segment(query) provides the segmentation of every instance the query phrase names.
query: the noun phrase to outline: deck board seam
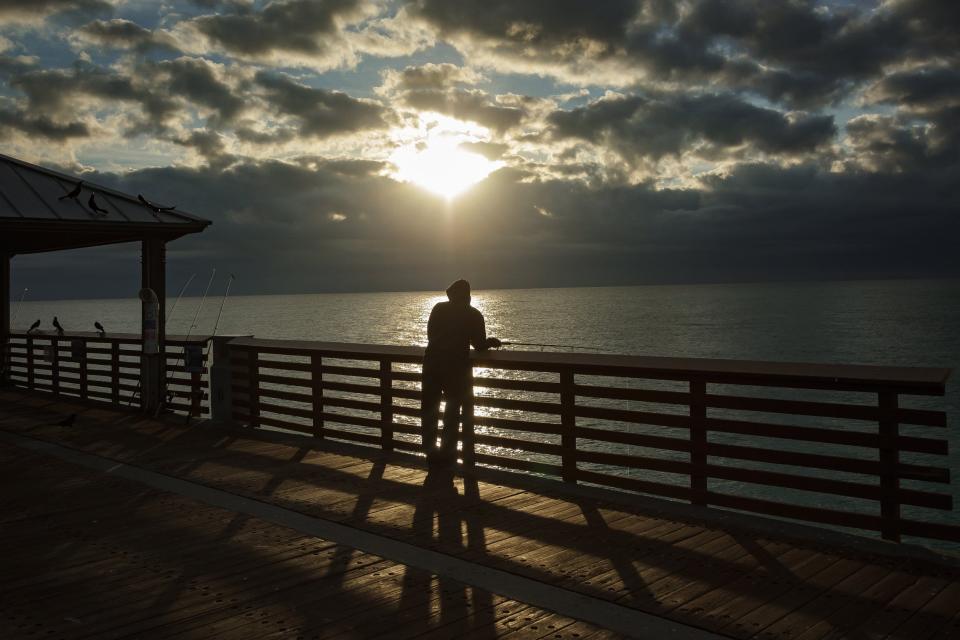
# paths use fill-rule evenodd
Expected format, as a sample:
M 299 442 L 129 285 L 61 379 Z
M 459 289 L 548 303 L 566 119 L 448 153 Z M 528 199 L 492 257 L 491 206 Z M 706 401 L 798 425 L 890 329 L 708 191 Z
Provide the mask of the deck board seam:
M 681 640 L 715 639 L 728 637 L 566 589 L 547 584 L 506 571 L 484 566 L 342 524 L 306 515 L 254 499 L 155 472 L 132 465 L 56 444 L 0 430 L 0 438 L 21 448 L 50 455 L 75 464 L 193 499 L 217 507 L 248 515 L 372 554 L 516 600 L 606 628 L 629 637 L 651 637 Z

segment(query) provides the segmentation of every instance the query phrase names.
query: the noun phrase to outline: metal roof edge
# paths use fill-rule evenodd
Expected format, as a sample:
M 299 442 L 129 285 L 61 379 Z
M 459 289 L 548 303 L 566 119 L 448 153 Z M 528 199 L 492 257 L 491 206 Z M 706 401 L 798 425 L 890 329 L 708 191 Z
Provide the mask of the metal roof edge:
M 91 182 L 81 177 L 64 173 L 38 165 L 1 153 L 0 160 L 32 170 L 47 174 L 53 177 L 74 182 L 82 181 L 93 190 L 124 199 L 138 206 L 145 206 L 137 198 L 126 193 Z M 175 210 L 163 212 L 169 215 L 182 218 L 190 222 L 201 223 L 205 226 L 212 225 L 212 221 L 184 211 Z M 157 223 L 162 224 L 172 224 L 170 223 Z

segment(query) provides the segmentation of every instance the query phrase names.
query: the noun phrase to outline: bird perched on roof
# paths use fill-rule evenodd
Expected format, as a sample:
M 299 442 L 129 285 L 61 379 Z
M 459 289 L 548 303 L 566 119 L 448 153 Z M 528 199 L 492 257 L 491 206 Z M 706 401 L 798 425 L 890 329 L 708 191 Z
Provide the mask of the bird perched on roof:
M 36 330 L 40 325 L 42 321 L 38 319 L 30 326 L 27 332 L 29 334 Z
M 56 328 L 58 335 L 62 335 L 64 334 L 64 330 L 57 317 L 55 315 L 52 321 L 52 325 Z
M 172 211 L 176 209 L 176 205 L 166 207 L 162 206 L 152 203 L 147 200 L 140 194 L 137 195 L 138 199 L 142 204 L 150 209 L 155 214 L 163 212 L 167 212 Z
M 71 191 L 57 199 L 61 201 L 65 199 L 77 199 L 82 191 L 83 180 L 80 180 Z
M 95 214 L 102 216 L 108 215 L 108 211 L 98 206 L 95 200 L 95 195 L 92 193 L 88 201 L 88 205 Z
M 106 332 L 104 328 L 99 321 L 94 321 L 94 325 L 98 332 L 100 336 L 100 337 L 104 337 Z

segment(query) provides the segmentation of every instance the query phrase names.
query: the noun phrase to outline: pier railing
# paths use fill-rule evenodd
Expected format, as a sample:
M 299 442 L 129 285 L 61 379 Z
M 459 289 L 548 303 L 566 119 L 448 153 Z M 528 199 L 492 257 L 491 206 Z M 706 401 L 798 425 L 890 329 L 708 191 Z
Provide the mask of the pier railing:
M 464 410 L 460 457 L 465 465 L 490 465 L 551 476 L 572 483 L 584 483 L 661 496 L 697 504 L 877 532 L 890 541 L 906 536 L 960 540 L 960 530 L 953 515 L 945 413 L 923 397 L 943 395 L 949 369 L 800 364 L 506 351 L 473 355 L 474 388 Z M 420 451 L 419 417 L 421 348 L 240 338 L 218 344 L 215 369 L 222 366 L 223 381 L 214 381 L 214 412 L 227 411 L 237 424 L 276 427 L 388 449 Z M 919 400 L 921 407 L 908 406 L 906 399 Z
M 100 334 L 87 332 L 69 332 L 62 335 L 51 333 L 19 333 L 11 335 L 7 347 L 10 381 L 17 387 L 114 406 L 140 406 L 140 363 L 142 348 L 139 334 Z M 168 395 L 166 407 L 174 411 L 195 417 L 204 417 L 209 410 L 207 354 L 208 336 L 167 336 L 165 351 Z

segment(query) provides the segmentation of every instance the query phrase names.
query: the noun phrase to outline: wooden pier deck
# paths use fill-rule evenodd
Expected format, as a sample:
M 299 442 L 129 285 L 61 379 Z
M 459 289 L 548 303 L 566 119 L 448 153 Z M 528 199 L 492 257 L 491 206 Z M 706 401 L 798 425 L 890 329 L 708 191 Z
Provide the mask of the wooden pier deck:
M 825 638 L 960 638 L 960 564 L 955 559 L 909 547 L 786 525 L 762 526 L 757 519 L 605 493 L 479 469 L 466 476 L 430 476 L 415 457 L 252 430 L 234 430 L 147 419 L 132 414 L 12 391 L 0 392 L 0 541 L 0 635 L 4 638 L 315 638 L 338 637 L 499 638 L 707 637 L 820 639 Z M 74 413 L 77 417 L 70 427 L 55 424 Z

